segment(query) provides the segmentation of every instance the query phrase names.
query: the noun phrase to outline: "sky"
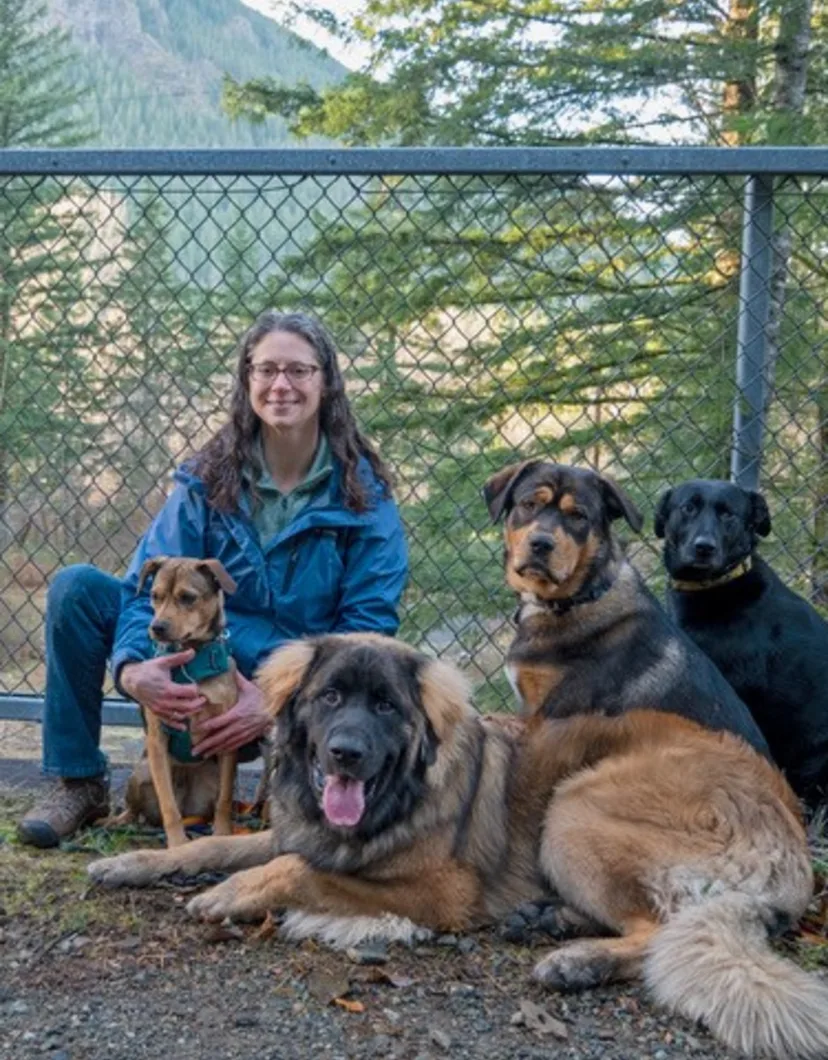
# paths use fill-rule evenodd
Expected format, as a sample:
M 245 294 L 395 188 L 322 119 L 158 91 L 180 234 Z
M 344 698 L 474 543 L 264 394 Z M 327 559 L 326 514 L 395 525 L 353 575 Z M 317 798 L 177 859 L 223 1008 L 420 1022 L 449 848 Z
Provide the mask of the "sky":
M 310 40 L 318 46 L 323 47 L 336 59 L 348 68 L 355 70 L 361 66 L 368 53 L 367 47 L 361 43 L 344 45 L 334 37 L 324 32 L 309 19 L 299 17 L 292 27 L 300 35 Z M 284 21 L 287 5 L 286 0 L 242 0 L 249 6 L 280 21 Z M 360 0 L 319 0 L 318 6 L 324 6 L 340 18 L 344 19 L 354 14 L 362 5 Z

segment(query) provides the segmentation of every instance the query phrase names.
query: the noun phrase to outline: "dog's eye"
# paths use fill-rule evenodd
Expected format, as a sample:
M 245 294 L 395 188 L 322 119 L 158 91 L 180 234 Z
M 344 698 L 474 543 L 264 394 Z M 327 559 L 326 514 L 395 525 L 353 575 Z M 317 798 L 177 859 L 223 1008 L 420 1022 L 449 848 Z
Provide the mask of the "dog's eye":
M 190 607 L 197 603 L 198 597 L 195 593 L 187 592 L 181 592 L 178 596 L 178 602 L 181 606 Z
M 388 714 L 394 712 L 394 704 L 388 700 L 377 700 L 375 704 L 375 709 L 378 714 Z
M 538 506 L 536 501 L 532 498 L 527 498 L 520 501 L 518 507 L 525 514 L 532 514 Z
M 323 691 L 321 698 L 326 705 L 332 707 L 336 707 L 341 703 L 342 699 L 341 693 L 335 688 L 331 687 Z
M 588 520 L 588 515 L 583 509 L 573 509 L 569 514 L 570 519 L 578 523 L 582 523 Z
M 695 503 L 691 501 L 686 501 L 681 506 L 681 510 L 683 514 L 687 515 L 691 515 L 695 513 L 696 508 Z

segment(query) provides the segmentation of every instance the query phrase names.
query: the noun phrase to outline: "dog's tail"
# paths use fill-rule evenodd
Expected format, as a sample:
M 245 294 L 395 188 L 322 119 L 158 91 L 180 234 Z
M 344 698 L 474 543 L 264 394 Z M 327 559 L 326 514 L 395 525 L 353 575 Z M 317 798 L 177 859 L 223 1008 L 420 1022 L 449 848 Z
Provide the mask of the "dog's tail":
M 647 984 L 659 1001 L 688 1017 L 703 1022 L 723 1043 L 752 1057 L 770 1057 L 779 1060 L 824 1060 L 828 1055 L 828 986 L 772 951 L 768 941 L 767 917 L 756 899 L 728 893 L 681 909 L 671 916 L 652 939 L 643 967 Z

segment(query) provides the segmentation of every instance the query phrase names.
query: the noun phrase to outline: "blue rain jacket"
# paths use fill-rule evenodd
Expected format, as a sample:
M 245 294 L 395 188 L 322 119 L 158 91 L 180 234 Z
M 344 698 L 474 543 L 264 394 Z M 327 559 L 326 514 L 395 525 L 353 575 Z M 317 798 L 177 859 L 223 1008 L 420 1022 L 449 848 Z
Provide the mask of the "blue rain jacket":
M 361 514 L 345 508 L 341 490 L 341 467 L 334 458 L 334 472 L 283 530 L 263 546 L 251 519 L 248 498 L 243 494 L 239 511 L 227 514 L 208 507 L 203 483 L 183 464 L 176 472 L 173 492 L 142 538 L 123 581 L 122 603 L 112 656 L 112 669 L 116 684 L 122 665 L 152 657 L 154 651 L 147 631 L 152 615 L 148 585 L 135 595 L 141 567 L 148 558 L 163 555 L 219 559 L 238 587 L 225 601 L 231 652 L 241 672 L 250 679 L 267 656 L 284 641 L 327 632 L 369 631 L 394 635 L 399 625 L 397 609 L 407 578 L 407 551 L 401 519 L 393 499 L 386 495 L 363 458 L 359 471 L 372 496 L 371 506 Z

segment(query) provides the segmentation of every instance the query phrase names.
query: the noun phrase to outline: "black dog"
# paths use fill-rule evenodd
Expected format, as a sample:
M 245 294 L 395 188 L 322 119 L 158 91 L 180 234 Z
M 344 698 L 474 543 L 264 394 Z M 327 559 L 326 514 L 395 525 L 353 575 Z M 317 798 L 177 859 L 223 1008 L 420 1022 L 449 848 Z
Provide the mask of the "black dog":
M 634 530 L 640 530 L 643 518 L 630 500 L 615 484 L 592 471 L 534 460 L 499 471 L 484 487 L 484 496 L 494 522 L 505 514 L 506 580 L 520 596 L 516 635 L 505 665 L 526 714 L 558 718 L 582 713 L 619 714 L 635 708 L 645 707 L 678 713 L 712 729 L 735 732 L 765 754 L 768 748 L 750 713 L 708 658 L 674 625 L 623 554 L 611 531 L 611 522 L 623 517 Z
M 828 790 L 828 626 L 811 605 L 791 591 L 756 553 L 757 539 L 770 533 L 771 521 L 764 497 L 725 481 L 694 479 L 667 491 L 658 504 L 654 533 L 664 540 L 664 563 L 673 583 L 668 591 L 669 608 L 683 630 L 711 658 L 750 709 L 767 740 L 774 759 L 785 772 L 792 787 L 811 806 L 821 802 Z

